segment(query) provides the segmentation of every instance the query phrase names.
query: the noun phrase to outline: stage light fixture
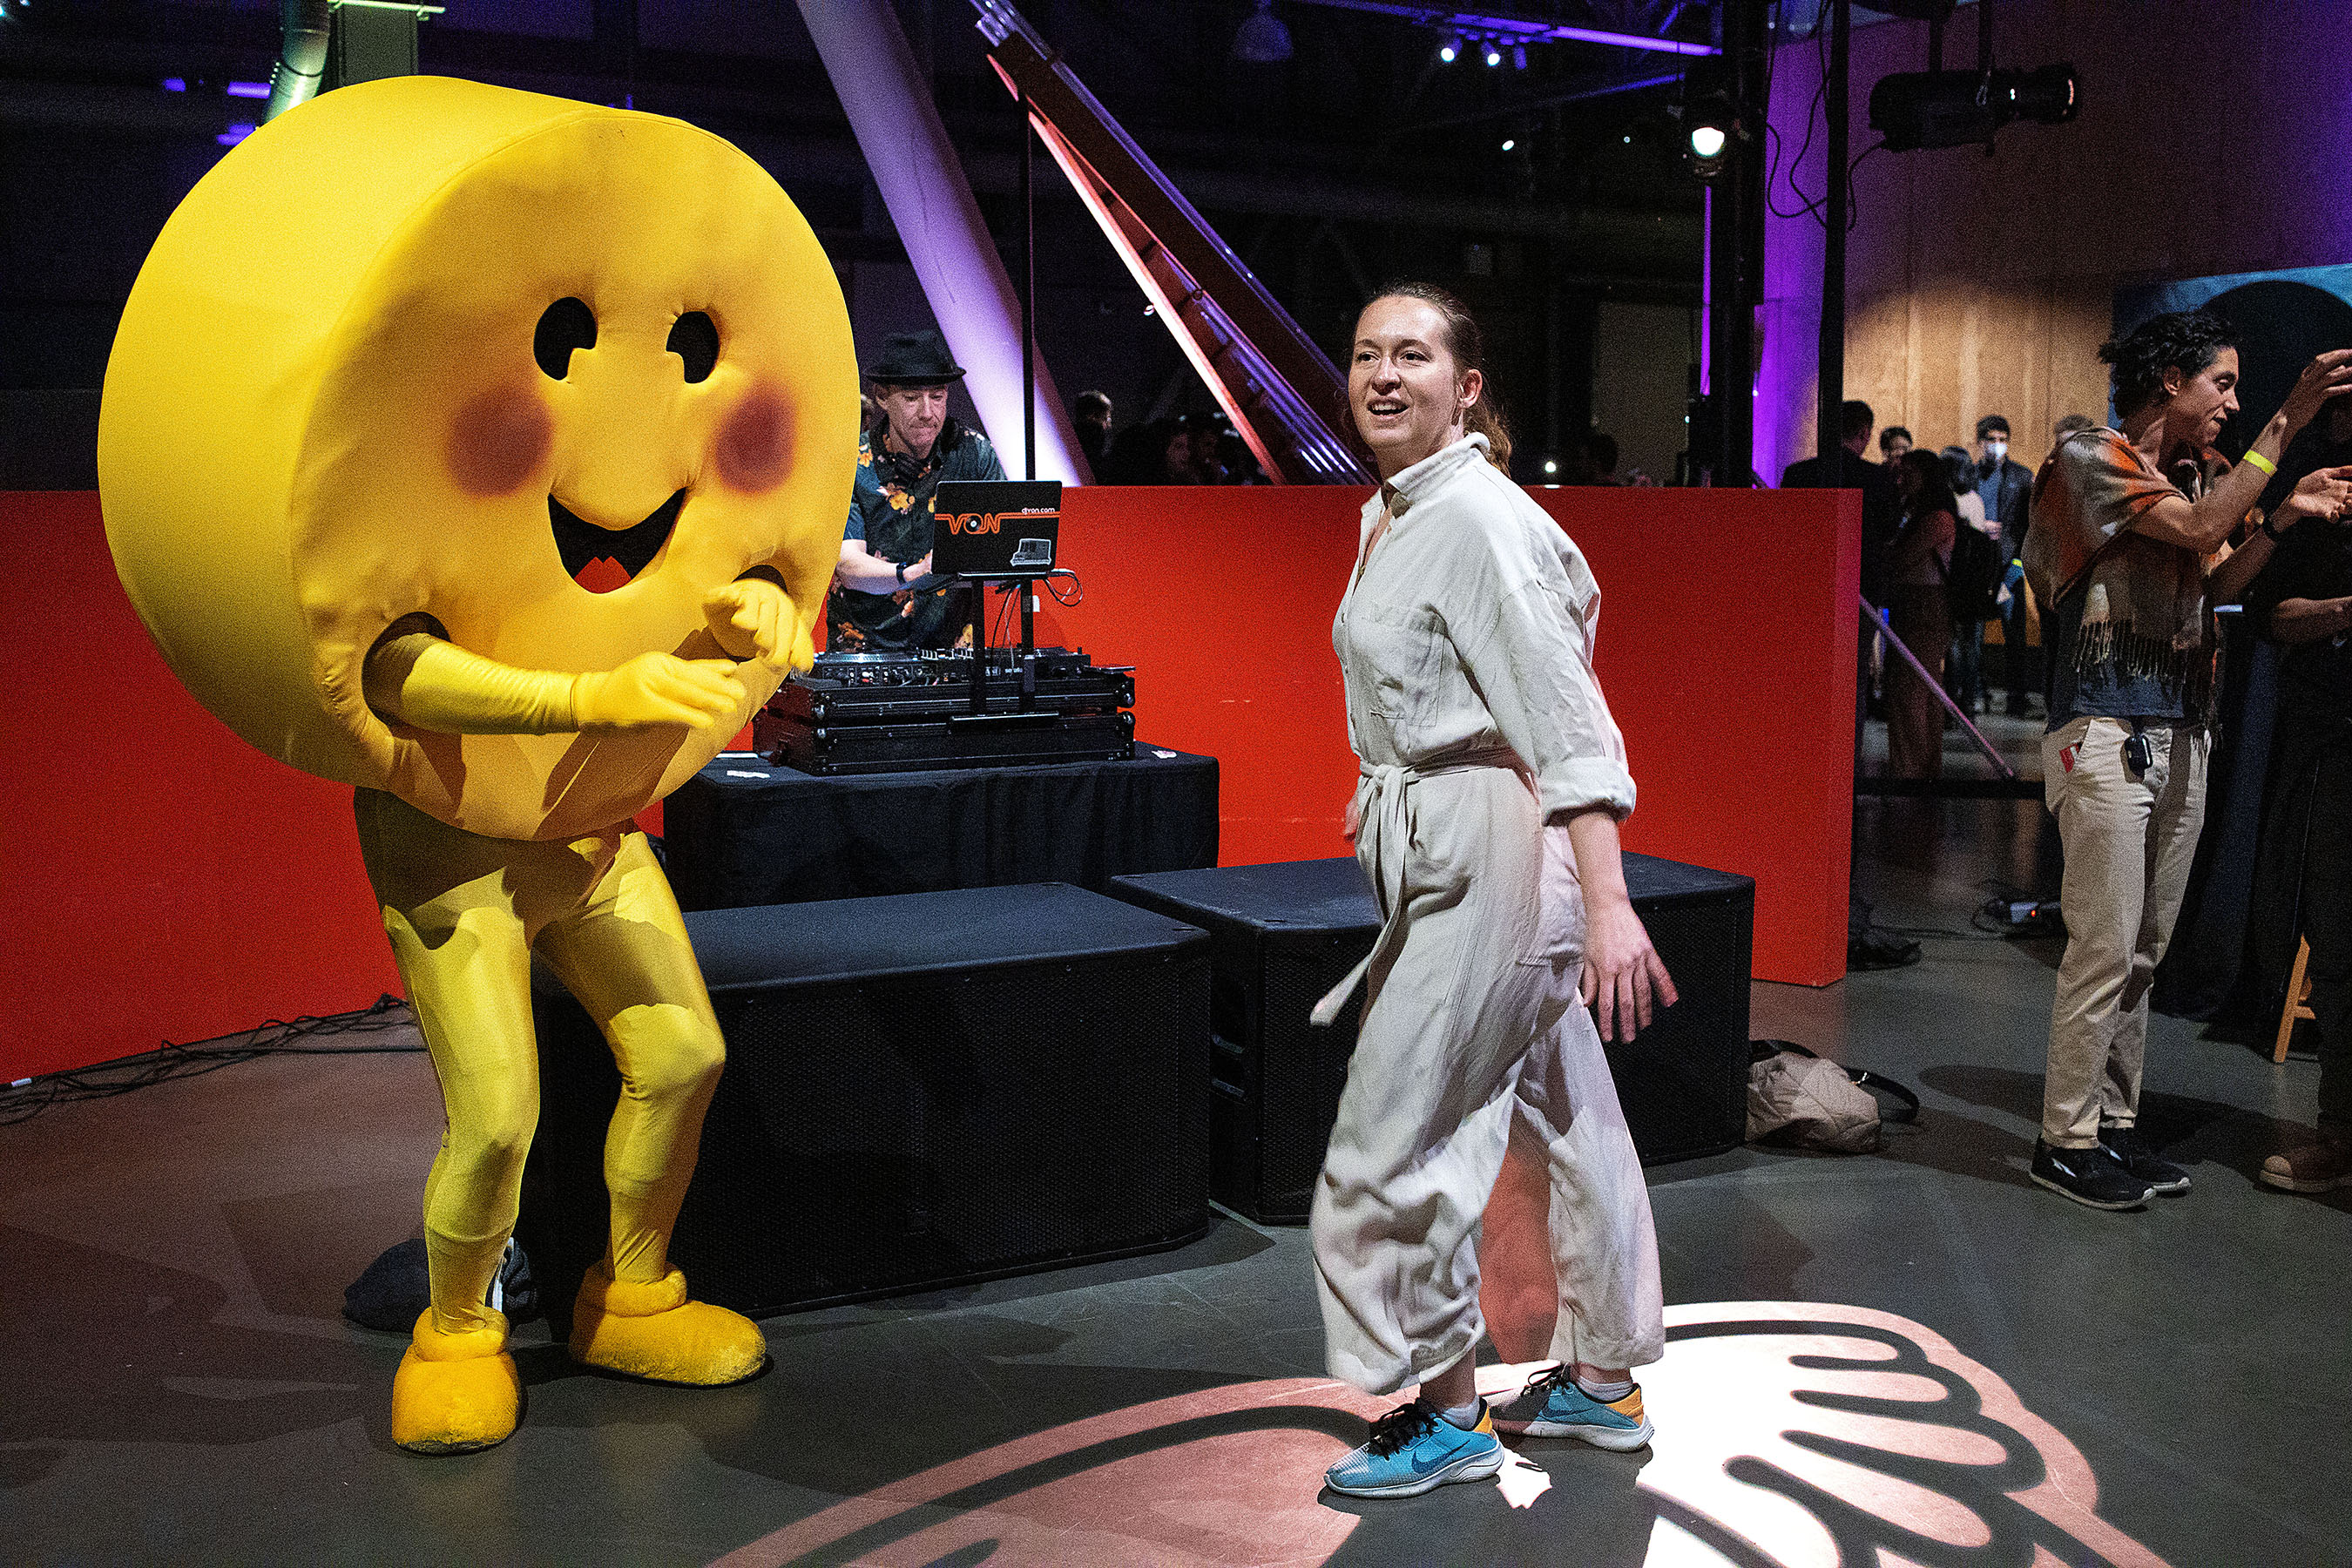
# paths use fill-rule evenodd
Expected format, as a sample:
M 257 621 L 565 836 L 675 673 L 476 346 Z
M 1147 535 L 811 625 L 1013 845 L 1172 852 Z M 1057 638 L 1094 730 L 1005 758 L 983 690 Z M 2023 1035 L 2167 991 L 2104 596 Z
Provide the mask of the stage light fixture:
M 1441 43 L 1437 52 L 1441 62 L 1450 64 L 1456 60 L 1462 51 L 1462 42 L 1458 35 L 1447 35 Z
M 1705 91 L 1687 99 L 1678 112 L 1685 134 L 1685 161 L 1694 176 L 1709 184 L 1723 176 L 1734 145 L 1747 141 L 1747 132 L 1728 94 L 1719 89 Z
M 1543 463 L 1543 472 L 1548 476 L 1556 475 L 1559 470 L 1559 465 L 1556 459 L 1550 458 L 1546 458 Z
M 2030 71 L 2010 70 L 1899 73 L 1883 78 L 1872 89 L 1869 103 L 1869 125 L 1884 134 L 1885 149 L 1894 152 L 1990 143 L 1999 129 L 2020 119 L 2051 126 L 2076 119 L 2080 109 L 2079 81 L 2071 64 L 2053 64 Z
M 1490 68 L 1497 68 L 1502 64 L 1504 56 L 1498 44 L 1490 40 L 1485 47 L 1484 59 L 1486 66 Z
M 1515 45 L 1511 51 L 1511 58 L 1514 68 L 1519 70 L 1526 70 L 1528 63 L 1527 52 L 1524 45 Z
M 1517 142 L 1515 138 L 1507 138 L 1501 142 L 1501 151 L 1507 153 L 1516 150 Z

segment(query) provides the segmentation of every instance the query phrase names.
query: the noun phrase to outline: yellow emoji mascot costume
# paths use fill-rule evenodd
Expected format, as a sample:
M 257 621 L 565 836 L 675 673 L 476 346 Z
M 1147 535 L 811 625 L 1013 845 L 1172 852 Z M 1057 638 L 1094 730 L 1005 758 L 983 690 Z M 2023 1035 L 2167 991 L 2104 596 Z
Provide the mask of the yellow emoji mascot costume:
M 536 953 L 600 1021 L 625 1083 L 604 1152 L 613 1216 L 609 1254 L 581 1287 L 570 1350 L 583 1363 L 675 1384 L 725 1384 L 758 1370 L 765 1345 L 751 1321 L 691 1300 L 667 1251 L 724 1047 L 670 888 L 631 817 L 707 763 L 810 653 L 810 629 L 838 553 L 856 445 L 854 349 L 836 279 L 807 225 L 770 176 L 732 145 L 682 122 L 452 79 L 409 77 L 335 89 L 264 126 L 203 178 L 163 230 L 126 307 L 106 378 L 99 447 L 103 513 L 121 578 L 168 662 L 195 697 L 252 744 L 299 769 L 353 786 L 361 851 L 442 1089 L 448 1125 L 424 1195 L 432 1297 L 394 1383 L 394 1438 L 425 1453 L 478 1449 L 512 1432 L 520 1397 L 503 1315 L 484 1303 L 512 1226 L 539 1099 L 528 973 Z

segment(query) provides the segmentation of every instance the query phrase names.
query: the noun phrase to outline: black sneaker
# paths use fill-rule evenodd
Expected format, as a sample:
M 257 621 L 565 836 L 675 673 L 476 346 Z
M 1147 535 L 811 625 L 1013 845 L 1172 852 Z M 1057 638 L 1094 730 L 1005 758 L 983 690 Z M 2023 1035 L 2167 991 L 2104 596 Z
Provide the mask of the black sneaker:
M 2127 1170 L 2117 1154 L 2104 1144 L 2088 1150 L 2054 1149 L 2038 1139 L 2029 1174 L 2034 1182 L 2080 1204 L 2103 1210 L 2124 1210 L 2140 1207 L 2151 1194 L 2150 1184 Z
M 2185 1169 L 2161 1157 L 2131 1126 L 2102 1125 L 2099 1135 L 2103 1145 L 2116 1155 L 2131 1176 L 2147 1184 L 2153 1194 L 2185 1194 L 2190 1187 L 2190 1176 Z

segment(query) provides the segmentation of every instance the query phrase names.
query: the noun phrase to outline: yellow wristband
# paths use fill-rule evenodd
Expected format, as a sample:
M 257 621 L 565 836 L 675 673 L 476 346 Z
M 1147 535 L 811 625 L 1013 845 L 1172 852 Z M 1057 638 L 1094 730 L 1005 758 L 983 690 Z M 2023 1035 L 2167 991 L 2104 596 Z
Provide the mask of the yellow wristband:
M 2244 455 L 2244 461 L 2253 466 L 2268 477 L 2275 477 L 2277 470 L 2276 464 L 2261 455 L 2258 451 L 2249 448 Z

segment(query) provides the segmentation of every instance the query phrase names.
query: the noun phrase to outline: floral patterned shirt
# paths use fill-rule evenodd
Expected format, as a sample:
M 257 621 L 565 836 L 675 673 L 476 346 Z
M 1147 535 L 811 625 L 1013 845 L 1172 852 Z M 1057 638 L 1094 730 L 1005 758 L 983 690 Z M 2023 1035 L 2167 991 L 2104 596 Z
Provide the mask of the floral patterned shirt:
M 931 552 L 934 527 L 930 500 L 942 479 L 1004 479 L 1003 465 L 988 438 L 950 416 L 925 459 L 892 448 L 884 437 L 886 426 L 862 431 L 854 491 L 844 539 L 863 541 L 870 552 L 898 564 L 912 564 Z M 954 584 L 919 594 L 908 588 L 886 595 L 850 590 L 836 578 L 827 598 L 827 645 L 829 651 L 953 647 L 968 628 L 967 594 Z

